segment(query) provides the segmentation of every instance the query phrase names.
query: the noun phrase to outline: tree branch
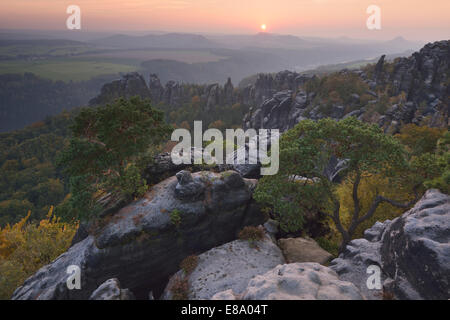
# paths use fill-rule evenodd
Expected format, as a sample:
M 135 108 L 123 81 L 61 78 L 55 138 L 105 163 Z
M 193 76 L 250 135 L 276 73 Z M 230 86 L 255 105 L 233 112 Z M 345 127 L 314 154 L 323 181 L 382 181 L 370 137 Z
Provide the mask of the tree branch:
M 407 203 L 403 203 L 399 201 L 389 199 L 379 195 L 376 196 L 370 208 L 366 214 L 357 221 L 357 225 L 372 217 L 375 212 L 377 208 L 382 202 L 386 202 L 396 207 L 403 208 L 408 208 L 418 201 L 419 199 L 419 195 L 417 190 L 421 184 L 417 184 L 413 189 L 415 194 L 415 198 L 409 202 Z
M 353 185 L 353 192 L 352 194 L 354 206 L 354 211 L 353 215 L 352 220 L 355 221 L 359 218 L 360 208 L 360 204 L 358 196 L 358 189 L 361 179 L 361 174 L 359 170 L 357 172 L 355 181 Z

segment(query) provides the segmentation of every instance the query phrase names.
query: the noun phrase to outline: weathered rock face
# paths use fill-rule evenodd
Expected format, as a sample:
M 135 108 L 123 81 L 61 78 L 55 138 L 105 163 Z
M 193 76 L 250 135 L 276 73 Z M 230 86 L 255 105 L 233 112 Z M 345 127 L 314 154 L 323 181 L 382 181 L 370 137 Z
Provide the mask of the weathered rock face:
M 361 300 L 365 298 L 352 283 L 339 280 L 337 274 L 331 269 L 316 263 L 293 263 L 278 266 L 264 274 L 254 277 L 249 283 L 243 294 L 239 295 L 231 290 L 220 292 L 213 296 L 213 299 L 230 300 L 240 299 L 245 300 Z
M 262 274 L 270 270 L 276 266 L 285 262 L 282 254 L 279 248 L 274 244 L 268 235 L 264 240 L 255 242 L 256 247 L 250 245 L 247 241 L 237 240 L 212 249 L 198 256 L 198 265 L 192 273 L 187 275 L 183 270 L 178 271 L 171 279 L 168 284 L 162 298 L 168 300 L 172 299 L 172 294 L 171 290 L 174 282 L 177 278 L 186 279 L 189 285 L 188 300 L 210 299 L 217 293 L 229 289 L 238 294 L 242 293 L 251 279 L 258 274 Z
M 108 280 L 98 287 L 92 294 L 88 300 L 134 300 L 134 295 L 127 289 L 121 289 L 120 283 L 118 279 L 114 278 Z
M 244 117 L 243 124 L 244 128 L 259 128 L 278 129 L 282 132 L 291 128 L 301 121 L 307 118 L 315 120 L 327 117 L 338 119 L 354 116 L 362 120 L 378 123 L 386 132 L 393 133 L 397 132 L 401 124 L 413 123 L 418 124 L 426 124 L 430 126 L 445 127 L 449 126 L 450 90 L 449 84 L 450 56 L 450 40 L 428 44 L 410 57 L 397 59 L 393 64 L 393 69 L 384 67 L 385 63 L 385 55 L 381 58 L 374 68 L 373 74 L 369 77 L 364 70 L 341 70 L 341 74 L 355 74 L 372 89 L 365 92 L 366 97 L 374 97 L 363 107 L 361 103 L 361 97 L 357 94 L 351 94 L 350 102 L 346 105 L 333 104 L 324 114 L 323 106 L 314 101 L 315 92 L 306 93 L 298 86 L 308 80 L 308 76 L 302 76 L 287 72 L 279 73 L 274 77 L 270 75 L 260 75 L 255 84 L 243 91 L 244 99 L 251 107 L 249 113 Z M 380 101 L 376 92 L 379 88 L 382 92 L 388 87 L 390 97 L 398 96 L 402 91 L 406 94 L 405 101 L 389 106 L 388 110 L 381 115 L 377 113 L 365 116 L 371 105 L 375 105 Z
M 167 105 L 172 106 L 174 106 L 178 105 L 182 102 L 183 94 L 183 87 L 178 82 L 174 81 L 168 81 L 166 84 L 163 94 L 163 101 L 161 101 Z
M 289 90 L 287 90 L 276 93 L 273 97 L 266 100 L 262 103 L 261 107 L 257 109 L 252 115 L 247 115 L 244 121 L 244 125 L 245 129 L 252 128 L 258 129 L 262 128 L 273 129 L 278 129 L 281 131 L 285 131 L 293 126 L 297 123 L 302 120 L 303 111 L 306 106 L 306 101 L 304 93 L 299 93 L 299 96 L 293 99 L 293 91 Z
M 195 165 L 181 164 L 177 165 L 173 163 L 170 153 L 167 152 L 156 155 L 153 159 L 152 163 L 148 165 L 143 174 L 143 178 L 146 179 L 147 183 L 151 185 L 159 182 L 169 177 L 174 176 L 178 172 L 184 169 L 200 167 Z M 193 160 L 193 152 L 191 156 Z M 199 169 L 195 171 L 200 171 Z
M 135 96 L 139 96 L 142 98 L 150 98 L 150 93 L 143 77 L 137 73 L 131 73 L 125 75 L 120 79 L 104 85 L 101 90 L 100 95 L 93 99 L 88 103 L 91 105 L 98 105 L 105 104 L 111 102 L 120 97 L 129 98 Z
M 150 74 L 149 82 L 149 86 L 150 96 L 152 101 L 157 103 L 161 102 L 164 96 L 164 88 L 161 83 L 160 80 L 156 74 Z
M 96 288 L 105 281 L 113 277 L 118 278 L 123 286 L 130 289 L 138 298 L 147 297 L 148 292 L 163 284 L 169 276 L 177 271 L 180 263 L 186 256 L 207 250 L 235 239 L 238 232 L 246 225 L 259 225 L 265 220 L 250 198 L 256 181 L 244 179 L 236 172 L 226 172 L 222 174 L 203 172 L 191 174 L 184 172 L 176 177 L 172 177 L 156 185 L 141 199 L 125 207 L 104 221 L 104 225 L 95 232 L 76 244 L 50 264 L 42 268 L 34 275 L 25 281 L 22 287 L 18 288 L 14 294 L 12 299 L 87 299 Z M 67 276 L 66 271 L 69 265 L 78 265 L 81 270 L 81 290 L 69 290 L 66 285 Z M 186 197 L 190 194 L 196 197 Z M 194 184 L 198 189 L 193 188 Z
M 224 97 L 223 101 L 224 99 L 225 104 L 230 105 L 231 105 L 235 102 L 234 91 L 234 87 L 231 81 L 231 77 L 230 79 L 229 77 L 225 85 L 223 91 Z
M 366 285 L 367 277 L 367 267 L 371 265 L 378 265 L 382 272 L 381 278 L 385 291 L 394 294 L 397 299 L 450 299 L 450 196 L 441 193 L 437 190 L 429 190 L 415 206 L 400 217 L 393 220 L 375 224 L 371 229 L 366 230 L 364 239 L 353 240 L 341 255 L 331 263 L 333 269 L 339 274 L 341 279 L 353 282 L 370 299 L 380 299 L 382 295 L 382 290 L 369 290 Z
M 449 76 L 450 58 L 450 41 L 446 40 L 427 44 L 418 52 L 414 53 L 411 57 L 398 59 L 394 66 L 393 73 L 379 71 L 377 75 L 378 83 L 387 82 L 392 82 L 395 96 L 402 91 L 406 93 L 408 101 L 420 102 L 422 100 L 427 99 L 429 95 L 434 95 L 434 99 L 439 99 L 448 93 L 448 83 L 446 88 L 445 83 Z
M 329 261 L 333 256 L 329 253 L 320 247 L 313 239 L 309 238 L 288 238 L 286 239 L 279 239 L 278 243 L 288 263 L 307 262 L 315 262 L 323 265 Z
M 242 97 L 243 103 L 258 106 L 278 92 L 286 90 L 296 91 L 298 87 L 312 77 L 308 75 L 302 75 L 298 73 L 285 70 L 274 75 L 270 74 L 259 74 L 254 84 L 249 85 L 248 87 L 242 90 Z
M 162 103 L 173 108 L 179 107 L 184 103 L 190 103 L 193 97 L 195 96 L 204 101 L 206 111 L 211 110 L 219 105 L 226 105 L 230 106 L 238 101 L 238 94 L 234 93 L 234 88 L 230 78 L 223 87 L 218 84 L 202 85 L 194 85 L 184 84 L 174 81 L 168 81 L 165 87 L 162 86 L 159 79 L 156 74 L 150 74 L 149 89 L 151 95 L 152 101 L 158 104 Z
M 393 97 L 403 92 L 406 94 L 406 103 L 395 105 L 387 112 L 386 117 L 382 119 L 381 125 L 385 127 L 392 122 L 400 122 L 420 124 L 424 122 L 430 126 L 444 127 L 448 126 L 450 95 L 449 79 L 450 75 L 450 41 L 446 40 L 427 44 L 418 52 L 414 53 L 411 57 L 398 59 L 394 64 L 394 68 L 392 72 L 388 72 L 381 67 L 376 73 L 374 79 L 374 85 L 390 85 Z M 383 64 L 381 58 L 378 64 Z

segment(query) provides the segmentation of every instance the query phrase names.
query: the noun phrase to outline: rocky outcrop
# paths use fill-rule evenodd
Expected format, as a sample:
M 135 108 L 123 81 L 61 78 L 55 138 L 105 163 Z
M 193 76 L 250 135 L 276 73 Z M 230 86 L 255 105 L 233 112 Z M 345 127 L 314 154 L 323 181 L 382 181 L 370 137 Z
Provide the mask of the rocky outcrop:
M 244 128 L 246 129 L 250 128 L 259 129 L 263 128 L 268 129 L 278 129 L 283 132 L 293 127 L 297 123 L 304 119 L 303 115 L 307 104 L 306 94 L 303 92 L 298 92 L 294 98 L 294 92 L 290 90 L 286 90 L 284 91 L 278 92 L 270 98 L 264 101 L 260 107 L 256 109 L 251 108 L 250 112 L 255 111 L 244 118 Z
M 224 84 L 223 93 L 224 97 L 223 99 L 225 104 L 228 105 L 232 105 L 235 101 L 234 91 L 234 87 L 231 81 L 231 78 L 228 78 L 228 79 L 225 85 Z
M 365 232 L 365 238 L 351 241 L 342 254 L 336 259 L 331 262 L 331 268 L 337 272 L 341 279 L 354 283 L 369 299 L 381 299 L 384 293 L 392 294 L 398 299 L 450 299 L 450 196 L 441 193 L 437 190 L 429 190 L 413 208 L 392 221 L 379 222 Z M 368 290 L 366 283 L 368 277 L 367 268 L 371 265 L 375 265 L 381 268 L 381 280 L 384 290 Z
M 248 114 L 244 118 L 242 127 L 258 129 L 263 128 L 278 129 L 282 132 L 291 128 L 306 118 L 316 120 L 327 117 L 338 119 L 353 116 L 361 120 L 377 123 L 389 133 L 396 133 L 402 124 L 413 123 L 420 125 L 424 124 L 433 127 L 445 127 L 449 126 L 450 90 L 449 84 L 450 70 L 450 40 L 428 44 L 410 57 L 397 59 L 388 66 L 383 55 L 373 69 L 370 74 L 365 70 L 342 70 L 339 74 L 357 76 L 369 89 L 364 92 L 364 104 L 361 95 L 354 93 L 349 93 L 350 97 L 345 105 L 334 103 L 330 105 L 324 105 L 314 99 L 317 94 L 313 91 L 306 93 L 302 86 L 310 77 L 297 75 L 287 72 L 279 73 L 275 76 L 269 75 L 260 75 L 255 84 L 243 90 L 244 99 L 251 107 Z M 393 103 L 385 111 L 373 107 L 381 103 L 377 91 L 388 92 L 389 97 L 398 97 L 403 91 L 405 95 L 399 102 Z
M 238 294 L 242 293 L 251 279 L 258 274 L 263 274 L 270 270 L 276 266 L 285 262 L 282 254 L 280 250 L 273 242 L 268 235 L 264 240 L 258 241 L 252 245 L 247 241 L 237 240 L 212 249 L 198 256 L 198 263 L 194 270 L 188 275 L 182 270 L 178 271 L 171 279 L 168 284 L 162 298 L 168 300 L 172 299 L 172 290 L 174 283 L 180 279 L 184 279 L 188 282 L 189 290 L 187 296 L 188 300 L 195 300 L 210 299 L 217 293 L 229 289 Z
M 135 300 L 133 293 L 127 289 L 121 289 L 120 283 L 118 279 L 113 278 L 106 281 L 95 290 L 90 297 L 89 300 Z
M 202 85 L 198 85 L 182 84 L 176 81 L 168 81 L 164 88 L 156 74 L 150 74 L 149 88 L 150 94 L 153 102 L 157 104 L 161 103 L 174 108 L 180 107 L 184 103 L 191 103 L 193 97 L 197 97 L 205 105 L 205 111 L 211 110 L 220 105 L 221 106 L 226 105 L 230 106 L 236 102 L 238 102 L 238 96 L 234 91 L 234 87 L 229 77 L 227 81 L 223 87 L 218 84 Z
M 137 73 L 130 73 L 125 75 L 120 79 L 104 85 L 101 90 L 100 94 L 89 102 L 90 105 L 100 105 L 112 102 L 118 98 L 122 97 L 125 98 L 129 98 L 134 96 L 138 96 L 144 99 L 146 98 L 150 98 L 150 93 L 143 77 Z
M 243 103 L 252 106 L 258 106 L 268 99 L 272 98 L 275 93 L 286 90 L 296 91 L 299 85 L 303 84 L 314 76 L 304 75 L 286 70 L 275 74 L 259 74 L 254 83 L 249 85 L 242 90 L 241 98 Z
M 244 179 L 236 172 L 226 172 L 222 174 L 207 172 L 199 172 L 191 175 L 187 172 L 182 172 L 176 177 L 172 177 L 156 185 L 141 199 L 126 206 L 116 213 L 103 218 L 96 230 L 92 230 L 88 236 L 74 245 L 50 264 L 42 268 L 14 292 L 13 299 L 87 299 L 96 288 L 105 281 L 115 276 L 123 286 L 130 289 L 138 298 L 148 297 L 148 291 L 154 291 L 164 284 L 170 275 L 176 272 L 181 261 L 188 255 L 205 251 L 235 239 L 239 231 L 246 225 L 258 225 L 264 222 L 264 217 L 252 202 L 251 196 L 256 181 Z M 68 276 L 66 270 L 71 265 L 77 265 L 81 271 L 81 289 L 69 290 L 66 284 Z
M 160 80 L 156 74 L 150 74 L 149 81 L 149 87 L 150 95 L 152 102 L 158 103 L 162 101 L 164 96 L 164 88 L 161 83 Z
M 278 243 L 288 263 L 307 262 L 315 262 L 323 265 L 330 261 L 333 256 L 329 253 L 320 247 L 313 239 L 309 238 L 288 238 L 286 239 L 279 239 Z
M 376 79 L 376 86 L 389 84 L 391 88 L 391 93 L 394 97 L 402 92 L 406 93 L 406 102 L 399 105 L 393 106 L 394 110 L 389 110 L 387 117 L 382 119 L 384 125 L 390 121 L 421 124 L 425 122 L 428 126 L 445 127 L 449 125 L 450 92 L 449 82 L 450 72 L 450 40 L 446 40 L 428 44 L 408 58 L 400 58 L 394 63 L 392 72 L 387 71 L 379 72 Z
M 220 292 L 213 296 L 213 299 L 228 300 L 235 300 L 239 299 L 244 300 L 360 300 L 365 299 L 353 283 L 340 280 L 334 271 L 317 263 L 293 263 L 278 266 L 264 274 L 254 277 L 249 283 L 243 294 L 238 294 L 231 289 Z
M 167 152 L 159 154 L 153 157 L 153 161 L 147 166 L 143 173 L 143 177 L 147 182 L 150 185 L 160 182 L 174 175 L 178 172 L 182 170 L 188 169 L 192 172 L 200 171 L 207 166 L 201 165 L 194 165 L 194 155 L 196 151 L 193 149 L 191 152 L 191 164 L 174 164 L 172 160 L 171 153 Z

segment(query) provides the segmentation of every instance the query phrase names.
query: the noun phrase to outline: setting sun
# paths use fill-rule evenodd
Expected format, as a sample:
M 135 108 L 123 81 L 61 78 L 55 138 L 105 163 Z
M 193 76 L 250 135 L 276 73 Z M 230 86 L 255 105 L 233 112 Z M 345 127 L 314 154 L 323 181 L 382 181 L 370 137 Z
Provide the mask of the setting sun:
M 267 27 L 266 24 L 262 24 L 261 26 L 261 30 L 266 31 Z

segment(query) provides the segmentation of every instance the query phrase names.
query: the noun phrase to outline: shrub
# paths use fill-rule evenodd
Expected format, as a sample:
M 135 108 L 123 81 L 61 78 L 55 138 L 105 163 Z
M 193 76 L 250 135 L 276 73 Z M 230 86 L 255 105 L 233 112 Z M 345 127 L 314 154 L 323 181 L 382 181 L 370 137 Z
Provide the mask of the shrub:
M 173 281 L 171 288 L 172 298 L 172 300 L 187 300 L 188 298 L 189 290 L 189 286 L 188 279 L 186 278 L 176 277 Z
M 264 231 L 261 227 L 247 226 L 240 231 L 238 236 L 240 240 L 244 240 L 248 241 L 251 246 L 256 246 L 256 241 L 259 241 L 264 239 L 265 235 Z
M 187 275 L 192 273 L 194 271 L 198 264 L 198 256 L 194 255 L 191 255 L 187 257 L 180 263 L 180 267 Z
M 12 226 L 8 225 L 4 228 L 0 230 L 0 299 L 9 299 L 16 288 L 22 284 L 24 280 L 34 273 L 43 266 L 49 263 L 55 259 L 61 254 L 67 250 L 78 227 L 78 223 L 62 223 L 59 218 L 52 216 L 53 210 L 52 206 L 47 217 L 38 224 L 29 224 L 28 222 L 31 212 L 19 222 Z
M 173 224 L 178 227 L 181 223 L 181 211 L 177 209 L 175 209 L 170 212 L 170 219 Z

